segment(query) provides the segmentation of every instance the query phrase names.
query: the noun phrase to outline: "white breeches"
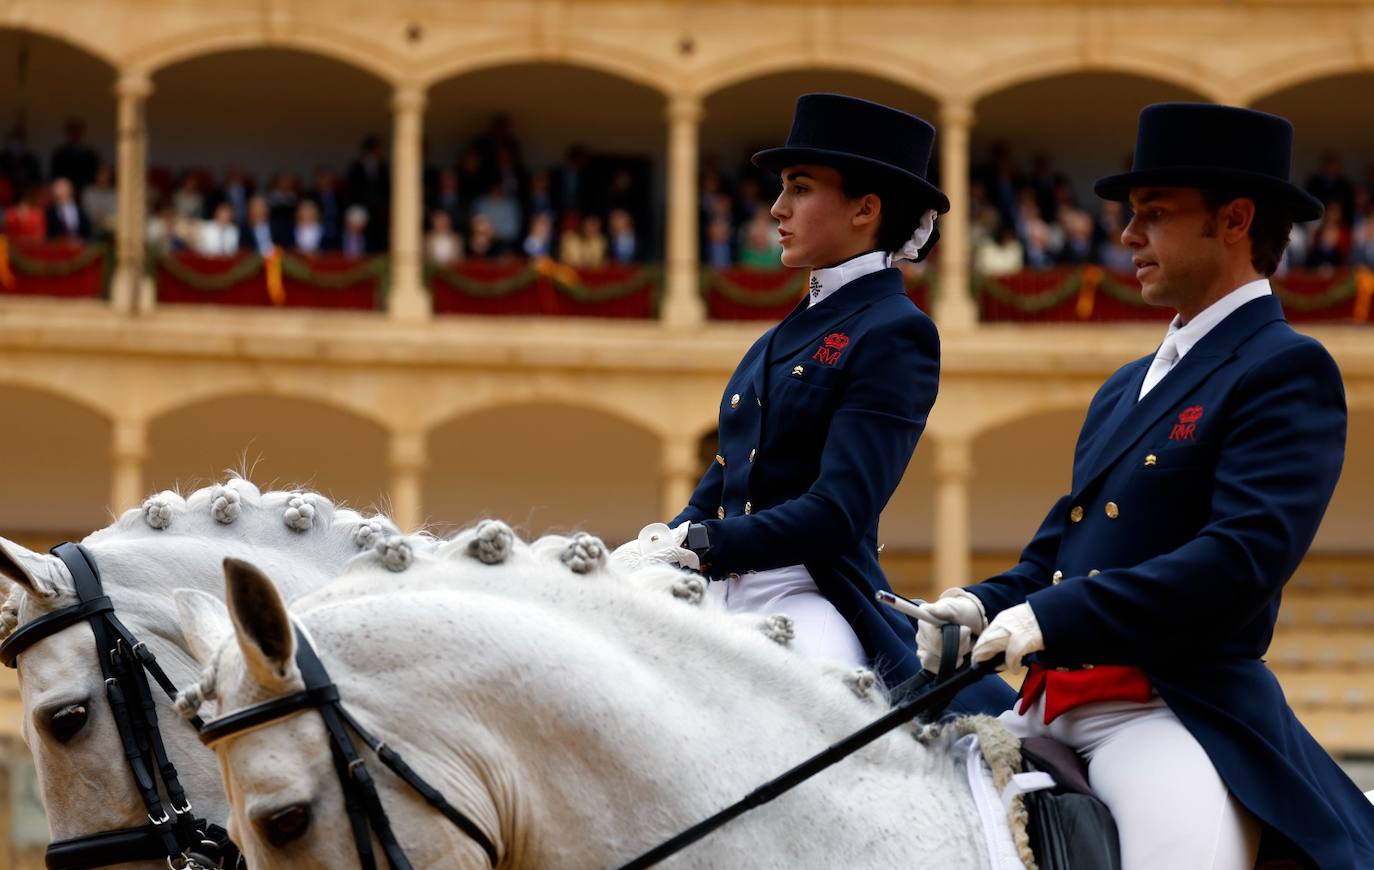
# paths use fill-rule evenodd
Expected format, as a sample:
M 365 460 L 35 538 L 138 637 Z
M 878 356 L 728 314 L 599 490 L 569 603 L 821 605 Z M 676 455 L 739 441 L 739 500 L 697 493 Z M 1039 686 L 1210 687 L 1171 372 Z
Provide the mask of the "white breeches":
M 733 579 L 712 581 L 708 584 L 707 597 L 728 611 L 736 613 L 785 614 L 794 620 L 795 637 L 790 646 L 805 657 L 858 667 L 869 667 L 868 657 L 850 625 L 829 601 L 817 589 L 808 572 L 801 566 L 742 574 Z
M 1249 870 L 1253 868 L 1261 834 L 1260 824 L 1232 797 L 1204 751 L 1160 697 L 1145 703 L 1118 701 L 1091 703 L 1063 714 L 1046 727 L 1041 698 L 1022 716 L 1010 709 L 998 719 L 1019 737 L 1049 736 L 1073 748 L 1088 759 L 1089 784 L 1113 813 L 1119 832 L 1123 870 L 1153 870 L 1157 868 L 1189 868 L 1193 870 Z

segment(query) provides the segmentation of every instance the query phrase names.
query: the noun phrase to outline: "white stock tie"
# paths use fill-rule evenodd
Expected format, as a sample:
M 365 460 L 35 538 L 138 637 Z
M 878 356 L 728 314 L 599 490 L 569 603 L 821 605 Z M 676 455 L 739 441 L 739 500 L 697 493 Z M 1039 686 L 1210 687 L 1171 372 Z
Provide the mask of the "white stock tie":
M 1142 399 L 1159 383 L 1178 361 L 1179 357 L 1176 342 L 1175 333 L 1170 333 L 1160 347 L 1145 376 L 1138 399 Z

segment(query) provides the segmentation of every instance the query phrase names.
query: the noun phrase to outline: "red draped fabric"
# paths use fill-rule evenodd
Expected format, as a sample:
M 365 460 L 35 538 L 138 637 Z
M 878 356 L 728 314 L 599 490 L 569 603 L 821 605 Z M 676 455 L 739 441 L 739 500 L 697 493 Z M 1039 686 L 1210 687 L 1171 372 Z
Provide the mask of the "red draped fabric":
M 189 253 L 179 253 L 156 259 L 153 268 L 159 303 L 246 306 L 338 309 L 372 311 L 383 307 L 385 294 L 386 261 L 383 257 L 353 258 L 335 254 L 291 255 L 283 259 L 281 271 L 281 296 L 279 302 L 274 302 L 265 261 L 253 254 L 242 254 L 231 257 L 206 257 Z
M 661 288 L 659 271 L 651 266 L 613 264 L 594 269 L 574 269 L 547 261 L 534 262 L 523 260 L 471 260 L 431 272 L 428 282 L 435 313 L 503 316 L 532 315 L 629 319 L 651 319 L 656 316 Z
M 0 296 L 36 296 L 78 298 L 102 298 L 106 295 L 111 254 L 107 246 L 65 241 L 45 243 L 17 243 L 0 238 L 0 291 Z

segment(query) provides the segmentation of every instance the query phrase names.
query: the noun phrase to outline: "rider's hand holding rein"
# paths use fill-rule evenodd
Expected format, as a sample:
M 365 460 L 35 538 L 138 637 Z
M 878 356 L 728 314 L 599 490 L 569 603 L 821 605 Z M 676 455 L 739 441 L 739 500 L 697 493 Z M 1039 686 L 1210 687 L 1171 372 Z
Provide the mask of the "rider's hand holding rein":
M 969 654 L 972 644 L 972 638 L 982 633 L 987 623 L 982 604 L 977 597 L 959 588 L 945 591 L 936 602 L 922 605 L 922 609 L 931 616 L 935 617 L 935 621 L 922 620 L 918 623 L 917 634 L 918 653 L 924 669 L 933 672 L 938 672 L 942 658 L 942 638 L 938 623 L 953 623 L 960 626 L 960 642 L 959 655 L 960 661 Z

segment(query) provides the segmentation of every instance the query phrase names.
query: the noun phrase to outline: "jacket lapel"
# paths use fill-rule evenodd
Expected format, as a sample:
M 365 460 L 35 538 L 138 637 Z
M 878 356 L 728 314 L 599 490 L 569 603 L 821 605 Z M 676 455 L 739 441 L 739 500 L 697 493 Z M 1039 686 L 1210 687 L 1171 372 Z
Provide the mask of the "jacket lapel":
M 781 323 L 770 341 L 767 359 L 770 363 L 794 354 L 808 344 L 818 340 L 834 325 L 883 297 L 904 293 L 904 288 L 900 270 L 888 268 L 861 276 L 845 285 L 816 305 L 808 307 L 806 298 Z
M 1235 311 L 1205 335 L 1143 399 L 1135 401 L 1150 361 L 1146 360 L 1140 371 L 1131 379 L 1112 414 L 1104 423 L 1092 453 L 1082 465 L 1083 475 L 1075 473 L 1074 496 L 1078 495 L 1104 473 L 1160 419 L 1172 410 L 1230 358 L 1241 344 L 1267 323 L 1284 319 L 1281 306 L 1276 296 L 1270 295 L 1251 301 Z

